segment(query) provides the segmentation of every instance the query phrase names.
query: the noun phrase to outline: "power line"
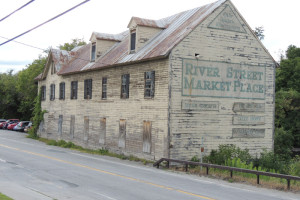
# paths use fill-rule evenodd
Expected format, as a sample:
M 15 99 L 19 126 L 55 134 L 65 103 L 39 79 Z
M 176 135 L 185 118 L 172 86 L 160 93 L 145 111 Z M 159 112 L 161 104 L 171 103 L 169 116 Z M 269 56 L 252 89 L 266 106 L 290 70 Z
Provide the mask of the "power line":
M 14 40 L 13 42 L 14 42 L 30 47 L 34 48 L 44 51 L 46 50 L 35 46 L 33 46 L 25 43 L 19 42 Z M 9 40 L 7 39 L 10 39 L 2 36 L 1 36 L 0 37 L 1 38 Z
M 16 10 L 11 13 L 0 20 L 0 22 L 7 18 L 16 12 L 20 10 L 28 5 L 34 1 L 36 0 L 32 0 L 28 2 Z
M 15 39 L 24 35 L 36 29 L 37 28 L 38 28 L 43 25 L 50 22 L 51 21 L 52 21 L 57 18 L 63 15 L 80 6 L 88 2 L 89 1 L 91 0 L 86 0 L 82 2 L 71 8 L 48 20 L 44 22 L 43 23 L 36 26 L 35 27 L 28 30 L 23 33 L 8 40 L 0 44 L 0 46 L 1 46 L 9 42 L 14 40 Z
M 17 41 L 14 40 L 13 42 L 15 42 L 19 44 L 23 44 L 22 45 L 37 49 L 41 50 L 45 52 L 50 49 L 45 49 L 38 47 L 32 45 Z M 67 56 L 72 58 L 81 60 L 90 62 L 91 61 L 83 58 L 82 58 L 74 56 L 71 56 L 70 54 Z M 107 63 L 97 61 L 95 61 L 95 63 L 104 64 L 109 64 Z M 52 50 L 52 53 L 54 53 L 58 55 L 59 55 L 59 52 L 53 52 Z M 8 38 L 1 36 L 0 37 L 1 38 L 8 39 Z

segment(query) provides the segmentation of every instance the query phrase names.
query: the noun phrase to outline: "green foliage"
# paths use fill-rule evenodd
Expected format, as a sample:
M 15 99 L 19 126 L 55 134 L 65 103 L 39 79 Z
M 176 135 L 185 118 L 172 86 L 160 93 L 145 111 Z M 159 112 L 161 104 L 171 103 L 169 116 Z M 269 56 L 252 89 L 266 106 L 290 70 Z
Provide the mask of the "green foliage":
M 35 84 L 35 77 L 37 77 L 42 71 L 46 63 L 46 57 L 44 57 L 40 56 L 39 59 L 34 60 L 31 64 L 27 66 L 27 68 L 21 71 L 17 74 L 17 78 L 16 87 L 19 97 L 20 101 L 20 103 L 18 106 L 18 111 L 21 115 L 21 119 L 24 120 L 28 120 L 32 117 L 33 113 L 34 105 L 34 99 L 36 98 L 37 94 L 37 84 Z
M 291 132 L 292 131 L 285 131 L 283 127 L 279 128 L 278 127 L 275 131 L 275 136 L 274 149 L 274 153 L 279 156 L 284 160 L 290 160 L 292 155 L 292 150 L 293 146 L 294 138 Z
M 255 30 L 253 30 L 255 34 L 258 38 L 259 40 L 263 40 L 265 36 L 264 34 L 264 30 L 263 26 L 259 26 L 261 27 L 255 27 Z
M 275 124 L 276 128 L 282 128 L 293 136 L 294 140 L 293 145 L 295 147 L 300 147 L 300 84 L 300 49 L 293 45 L 290 45 L 286 52 L 286 59 L 283 59 L 280 64 L 280 67 L 276 69 L 276 101 Z M 276 140 L 287 136 L 284 131 L 279 131 L 275 139 L 275 150 L 277 144 L 280 144 L 280 142 L 276 142 Z M 282 137 L 278 137 L 281 133 L 284 134 Z
M 77 39 L 72 39 L 72 42 L 70 43 L 64 43 L 64 45 L 60 45 L 57 47 L 61 50 L 71 51 L 73 49 L 78 46 L 86 45 L 86 41 L 85 43 L 84 39 L 79 39 L 75 38 Z
M 45 109 L 44 111 L 42 111 L 41 104 L 41 93 L 39 93 L 39 94 L 35 99 L 34 101 L 35 103 L 33 114 L 34 114 L 33 121 L 33 127 L 28 131 L 29 135 L 28 137 L 35 139 L 39 138 L 38 137 L 37 132 L 40 124 L 43 120 L 44 114 L 46 113 Z
M 241 148 L 234 146 L 236 145 L 219 145 L 219 149 L 217 150 L 212 150 L 209 156 L 204 157 L 204 162 L 207 162 L 220 165 L 224 165 L 228 159 L 232 159 L 237 158 L 241 159 L 241 161 L 246 162 L 250 160 L 251 159 L 251 155 L 249 154 L 249 150 L 245 149 L 246 150 L 239 149 Z
M 18 111 L 18 106 L 20 102 L 20 100 L 18 92 L 16 87 L 17 77 L 18 76 L 14 75 L 12 70 L 7 73 L 0 73 L 0 114 L 1 114 L 0 118 L 7 118 L 5 119 L 14 118 L 18 118 L 20 117 L 20 113 Z

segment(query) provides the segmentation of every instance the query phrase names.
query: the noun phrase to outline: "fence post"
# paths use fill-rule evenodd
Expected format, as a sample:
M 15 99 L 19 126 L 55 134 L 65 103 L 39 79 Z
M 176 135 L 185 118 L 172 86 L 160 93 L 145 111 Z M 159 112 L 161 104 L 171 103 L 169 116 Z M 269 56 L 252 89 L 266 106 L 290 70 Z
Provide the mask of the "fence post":
M 159 170 L 159 163 L 157 163 L 157 167 Z
M 233 172 L 234 171 L 230 170 L 230 175 L 232 179 L 233 176 Z
M 259 174 L 255 174 L 257 175 L 257 184 L 259 184 Z
M 290 190 L 290 179 L 287 179 L 287 190 Z
M 168 159 L 167 163 L 167 167 L 168 169 L 170 165 L 170 161 Z
M 185 170 L 187 173 L 188 169 L 188 164 L 185 164 Z
M 209 172 L 209 167 L 207 165 L 206 169 L 206 173 L 208 176 Z

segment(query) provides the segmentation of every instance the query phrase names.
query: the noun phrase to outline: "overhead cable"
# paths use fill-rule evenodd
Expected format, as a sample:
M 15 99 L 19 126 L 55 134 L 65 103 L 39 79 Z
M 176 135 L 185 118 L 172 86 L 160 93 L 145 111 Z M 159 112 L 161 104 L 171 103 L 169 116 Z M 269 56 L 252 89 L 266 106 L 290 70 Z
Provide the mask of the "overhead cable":
M 91 0 L 86 0 L 82 2 L 71 8 L 48 20 L 44 22 L 43 23 L 36 26 L 35 27 L 28 30 L 23 33 L 8 40 L 0 44 L 0 46 L 1 46 L 16 39 L 17 38 L 22 36 L 36 29 L 37 28 L 38 28 L 45 24 L 50 22 L 51 21 L 52 21 L 57 18 L 63 15 L 80 6 L 88 2 L 89 1 Z
M 16 12 L 20 10 L 28 5 L 34 1 L 36 0 L 32 0 L 28 2 L 19 8 L 8 15 L 1 19 L 0 18 L 0 22 L 7 18 Z
M 50 49 L 45 49 L 38 47 L 32 45 L 17 41 L 14 40 L 13 42 L 15 42 L 19 44 L 23 44 L 22 45 L 37 49 L 38 49 L 44 52 L 46 52 Z M 90 63 L 90 60 L 78 57 L 79 56 L 73 56 L 69 54 L 68 57 L 70 57 L 76 59 L 85 61 L 89 61 Z M 109 64 L 107 63 L 97 61 L 95 61 L 95 63 L 104 64 Z M 9 38 L 1 36 L 0 37 L 0 38 L 7 39 Z M 54 53 L 57 55 L 59 55 L 59 52 L 51 52 Z

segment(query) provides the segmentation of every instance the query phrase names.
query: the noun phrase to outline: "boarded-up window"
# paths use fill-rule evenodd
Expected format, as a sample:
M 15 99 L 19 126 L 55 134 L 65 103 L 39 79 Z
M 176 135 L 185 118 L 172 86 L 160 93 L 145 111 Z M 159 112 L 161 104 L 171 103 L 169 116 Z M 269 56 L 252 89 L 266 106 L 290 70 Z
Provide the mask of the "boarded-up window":
M 130 43 L 130 51 L 135 51 L 136 39 L 136 32 L 134 31 L 132 31 L 130 36 L 131 36 L 130 40 L 131 38 Z
M 147 98 L 152 98 L 154 97 L 155 87 L 155 71 L 149 71 L 151 72 L 146 72 L 144 73 L 145 85 L 144 97 Z
M 92 79 L 88 79 L 84 80 L 84 99 L 91 99 L 92 97 Z
M 42 86 L 41 89 L 41 100 L 46 100 L 46 86 Z
M 95 61 L 96 49 L 96 43 L 93 43 L 91 49 L 91 62 L 94 62 Z
M 72 81 L 71 84 L 71 99 L 77 99 L 77 94 L 78 82 L 76 81 Z
M 106 118 L 101 118 L 100 121 L 100 132 L 99 143 L 101 144 L 105 144 L 106 136 Z
M 152 127 L 151 121 L 144 121 L 143 124 L 143 152 L 150 153 L 151 153 L 151 148 L 152 144 L 151 139 L 151 125 Z
M 87 141 L 88 140 L 89 130 L 89 117 L 85 116 L 84 119 L 84 141 Z
M 124 99 L 129 98 L 129 86 L 130 76 L 129 74 L 125 74 L 121 76 L 122 85 L 121 86 L 121 98 Z
M 50 87 L 50 100 L 54 100 L 55 98 L 55 84 L 51 84 Z
M 71 115 L 70 126 L 70 138 L 73 139 L 74 137 L 75 122 L 75 115 Z
M 108 78 L 104 77 L 102 79 L 102 99 L 107 99 L 107 79 Z
M 58 135 L 62 135 L 62 129 L 63 119 L 63 115 L 59 115 L 58 128 Z
M 61 100 L 65 99 L 65 83 L 63 82 L 60 83 L 59 94 L 59 99 Z
M 121 118 L 119 125 L 119 141 L 118 146 L 122 148 L 125 148 L 126 134 L 126 120 L 122 119 Z

